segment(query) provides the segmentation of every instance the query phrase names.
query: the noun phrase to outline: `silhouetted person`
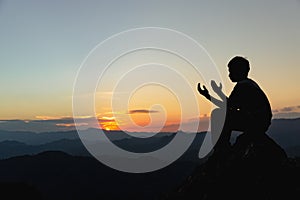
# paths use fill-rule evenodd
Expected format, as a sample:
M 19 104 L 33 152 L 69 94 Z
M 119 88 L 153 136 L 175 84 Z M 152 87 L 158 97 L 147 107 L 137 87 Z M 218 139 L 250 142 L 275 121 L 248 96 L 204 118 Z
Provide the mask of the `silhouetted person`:
M 211 117 L 211 133 L 214 146 L 214 152 L 205 163 L 201 164 L 176 193 L 178 197 L 169 199 L 204 199 L 208 200 L 221 199 L 260 199 L 264 200 L 285 199 L 291 199 L 292 195 L 290 188 L 296 188 L 288 183 L 290 179 L 287 172 L 291 169 L 289 165 L 286 165 L 287 157 L 283 149 L 277 144 L 265 133 L 268 129 L 271 123 L 272 114 L 270 104 L 265 94 L 255 82 L 247 77 L 250 67 L 248 60 L 242 57 L 236 56 L 228 62 L 229 76 L 232 82 L 236 82 L 235 87 L 228 98 L 222 91 L 222 85 L 217 85 L 214 80 L 211 83 L 212 89 L 221 98 L 219 100 L 211 96 L 204 85 L 202 90 L 200 83 L 198 85 L 198 92 L 219 107 L 212 112 Z M 235 143 L 231 146 L 230 141 L 230 137 L 233 130 L 244 132 L 238 136 Z
M 227 153 L 230 149 L 230 140 L 231 132 L 234 130 L 243 132 L 243 137 L 240 137 L 239 145 L 247 145 L 249 142 L 257 140 L 267 131 L 271 123 L 272 114 L 270 104 L 265 94 L 256 82 L 248 78 L 248 73 L 250 69 L 250 65 L 248 60 L 242 57 L 236 56 L 230 60 L 228 64 L 229 76 L 232 82 L 236 82 L 235 87 L 228 98 L 222 91 L 222 87 L 221 82 L 219 86 L 213 81 L 210 83 L 213 89 L 221 99 L 221 101 L 211 96 L 204 85 L 202 90 L 200 83 L 198 83 L 198 92 L 220 108 L 213 111 L 211 115 L 212 126 L 212 136 L 214 136 L 214 128 L 216 125 L 220 125 L 218 119 L 220 119 L 218 116 L 222 115 L 222 108 L 226 107 L 226 115 L 224 125 L 219 139 L 214 148 L 215 152 L 220 152 Z M 227 102 L 226 106 L 223 102 Z

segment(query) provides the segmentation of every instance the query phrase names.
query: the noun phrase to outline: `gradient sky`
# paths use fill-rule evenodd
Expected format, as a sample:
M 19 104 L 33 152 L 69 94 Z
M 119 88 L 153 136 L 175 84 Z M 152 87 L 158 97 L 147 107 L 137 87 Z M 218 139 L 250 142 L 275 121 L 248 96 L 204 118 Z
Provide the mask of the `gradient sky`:
M 268 95 L 275 115 L 281 117 L 300 117 L 300 97 L 299 93 L 300 79 L 300 1 L 294 0 L 283 1 L 279 0 L 233 1 L 180 1 L 176 0 L 164 1 L 116 1 L 112 0 L 102 1 L 42 1 L 38 0 L 18 1 L 0 1 L 0 56 L 0 85 L 1 100 L 0 109 L 0 119 L 37 119 L 37 116 L 56 117 L 72 116 L 72 96 L 73 84 L 80 65 L 89 52 L 99 43 L 114 34 L 128 29 L 149 26 L 169 28 L 182 32 L 192 37 L 206 49 L 218 67 L 225 84 L 225 91 L 228 95 L 234 86 L 229 80 L 226 65 L 231 57 L 238 55 L 242 55 L 250 59 L 251 67 L 250 77 L 257 81 Z M 201 100 L 202 104 L 203 114 L 208 114 L 208 104 Z M 132 104 L 129 109 L 142 109 L 144 105 L 136 106 Z

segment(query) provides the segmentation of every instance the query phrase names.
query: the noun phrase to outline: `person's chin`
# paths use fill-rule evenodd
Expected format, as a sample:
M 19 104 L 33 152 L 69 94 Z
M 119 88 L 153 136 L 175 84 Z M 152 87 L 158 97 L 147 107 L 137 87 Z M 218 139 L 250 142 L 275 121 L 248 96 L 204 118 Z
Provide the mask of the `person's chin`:
M 238 81 L 232 78 L 229 79 L 233 82 L 238 82 Z

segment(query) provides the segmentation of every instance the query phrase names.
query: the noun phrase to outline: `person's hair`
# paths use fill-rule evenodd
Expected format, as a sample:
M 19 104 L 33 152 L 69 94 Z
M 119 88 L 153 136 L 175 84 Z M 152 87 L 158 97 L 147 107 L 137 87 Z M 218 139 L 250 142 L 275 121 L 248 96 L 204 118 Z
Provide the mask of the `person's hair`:
M 247 75 L 250 70 L 250 66 L 249 62 L 246 58 L 239 56 L 237 56 L 233 58 L 229 61 L 228 66 L 230 68 L 234 68 L 238 70 L 243 74 Z

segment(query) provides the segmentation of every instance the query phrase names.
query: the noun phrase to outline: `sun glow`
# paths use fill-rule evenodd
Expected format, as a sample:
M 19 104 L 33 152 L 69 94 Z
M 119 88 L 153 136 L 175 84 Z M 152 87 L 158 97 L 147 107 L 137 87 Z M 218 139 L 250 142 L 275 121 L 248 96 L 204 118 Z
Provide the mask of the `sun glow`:
M 103 117 L 99 117 L 98 120 L 99 125 L 101 129 L 108 131 L 116 130 L 120 130 L 119 126 L 114 117 L 110 117 L 104 116 Z

